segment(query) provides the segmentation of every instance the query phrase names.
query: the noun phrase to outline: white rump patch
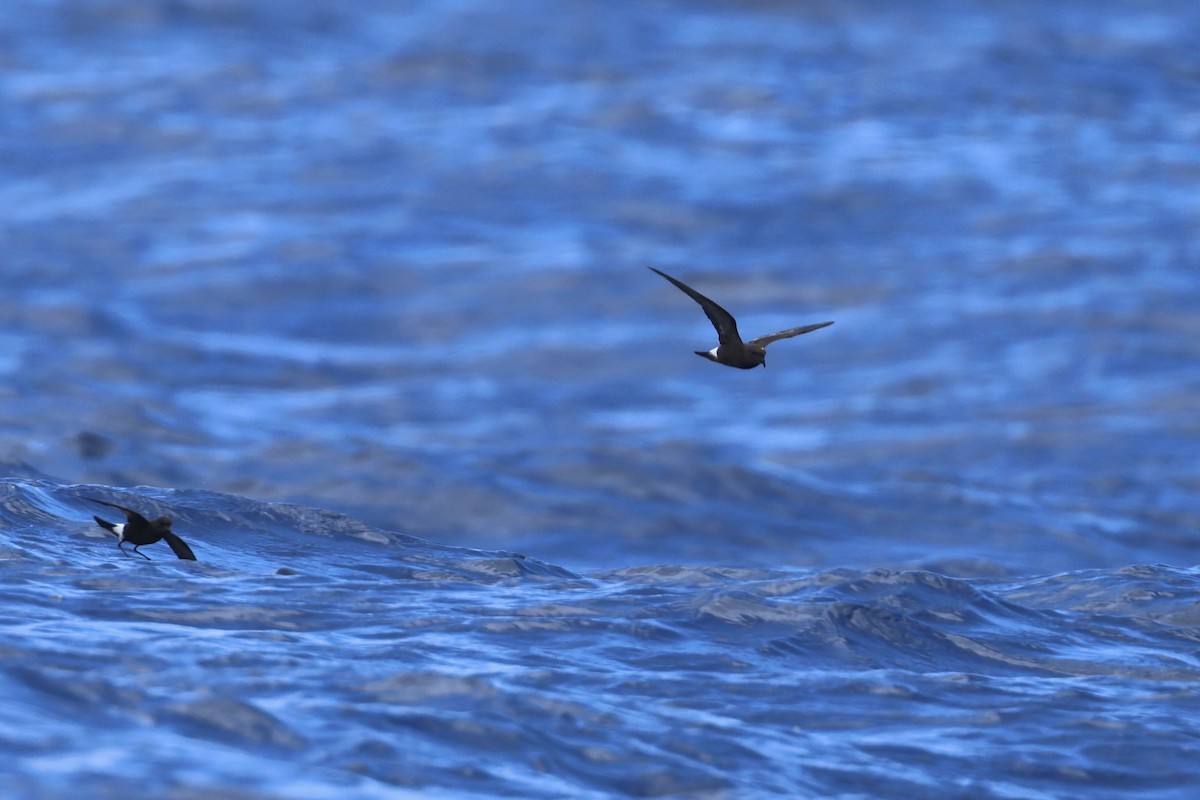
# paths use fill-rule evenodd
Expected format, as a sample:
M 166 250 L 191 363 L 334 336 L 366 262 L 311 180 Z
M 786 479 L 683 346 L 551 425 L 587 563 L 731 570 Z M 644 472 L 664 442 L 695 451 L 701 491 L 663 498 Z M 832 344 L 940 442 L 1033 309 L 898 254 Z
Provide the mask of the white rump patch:
M 720 346 L 712 348 L 714 349 L 708 351 L 709 355 L 715 360 L 717 359 L 717 353 Z
M 117 524 L 113 526 L 112 532 L 116 534 L 119 542 L 123 541 L 124 537 L 123 535 L 126 524 Z

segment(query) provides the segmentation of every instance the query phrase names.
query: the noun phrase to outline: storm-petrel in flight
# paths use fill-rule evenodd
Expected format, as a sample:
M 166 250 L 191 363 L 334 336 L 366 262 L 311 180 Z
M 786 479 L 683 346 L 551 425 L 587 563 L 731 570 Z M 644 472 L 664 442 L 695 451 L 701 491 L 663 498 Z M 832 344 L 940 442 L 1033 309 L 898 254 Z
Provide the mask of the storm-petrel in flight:
M 148 520 L 136 511 L 113 503 L 89 497 L 84 498 L 91 501 L 121 510 L 125 515 L 127 523 L 115 524 L 96 516 L 94 518 L 98 525 L 108 530 L 117 536 L 119 549 L 128 557 L 128 552 L 124 550 L 123 543 L 127 541 L 133 543 L 133 551 L 148 560 L 152 560 L 138 549 L 142 545 L 152 544 L 164 539 L 179 558 L 185 560 L 196 560 L 195 555 L 187 544 L 172 531 L 172 519 L 166 516 L 160 516 L 153 520 Z
M 698 355 L 721 364 L 742 369 L 751 369 L 760 365 L 765 367 L 765 347 L 776 340 L 789 338 L 831 325 L 832 321 L 823 322 L 785 330 L 769 335 L 756 338 L 748 342 L 743 342 L 738 332 L 735 318 L 719 305 L 680 281 L 653 267 L 648 267 L 688 295 L 700 305 L 718 333 L 720 345 L 708 351 L 694 351 Z

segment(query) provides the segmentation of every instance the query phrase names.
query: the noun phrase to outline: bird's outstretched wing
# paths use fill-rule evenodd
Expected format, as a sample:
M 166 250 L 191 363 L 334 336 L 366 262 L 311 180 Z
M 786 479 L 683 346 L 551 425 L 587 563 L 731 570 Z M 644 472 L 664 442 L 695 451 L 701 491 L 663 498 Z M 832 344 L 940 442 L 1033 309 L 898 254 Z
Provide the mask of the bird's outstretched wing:
M 164 533 L 163 538 L 175 553 L 179 559 L 188 560 L 196 560 L 195 555 L 185 541 L 175 534 L 169 531 Z
M 722 307 L 716 303 L 675 278 L 651 266 L 650 269 L 664 278 L 688 295 L 700 305 L 718 333 L 719 341 L 721 345 L 742 343 L 734 317 Z
M 83 496 L 85 499 L 120 510 L 124 513 L 128 522 L 134 522 L 139 520 L 144 523 L 148 523 L 145 517 L 133 510 L 120 505 L 90 497 Z
M 789 338 L 810 332 L 833 324 L 833 320 L 820 323 L 812 324 L 782 331 L 753 339 L 747 344 L 758 345 L 764 347 L 773 342 L 779 340 Z

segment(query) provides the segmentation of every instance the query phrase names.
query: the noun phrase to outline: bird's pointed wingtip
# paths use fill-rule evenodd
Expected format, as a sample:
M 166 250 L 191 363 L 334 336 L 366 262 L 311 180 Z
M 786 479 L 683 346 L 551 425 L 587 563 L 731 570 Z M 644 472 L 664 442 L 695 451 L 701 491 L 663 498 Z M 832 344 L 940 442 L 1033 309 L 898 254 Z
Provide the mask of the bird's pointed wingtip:
M 169 532 L 164 534 L 164 539 L 180 560 L 197 560 L 189 545 L 181 538 L 177 535 Z
M 81 498 L 100 504 L 108 506 L 114 508 L 123 508 L 116 504 L 109 501 L 102 500 L 98 498 L 93 497 L 84 495 L 80 495 Z
M 99 504 L 122 511 L 129 519 L 131 514 L 136 514 L 138 513 L 124 506 L 112 502 L 101 500 L 100 499 L 81 495 L 80 497 Z

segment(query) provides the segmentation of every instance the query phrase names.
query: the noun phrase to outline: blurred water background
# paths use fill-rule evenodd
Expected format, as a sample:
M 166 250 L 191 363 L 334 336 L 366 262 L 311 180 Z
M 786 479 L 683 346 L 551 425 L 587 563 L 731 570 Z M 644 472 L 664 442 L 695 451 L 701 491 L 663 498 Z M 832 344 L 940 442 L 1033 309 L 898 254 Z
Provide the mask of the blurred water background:
M 1200 652 L 1200 187 L 1200 6 L 1183 2 L 578 2 L 186 0 L 12 0 L 0 23 L 0 586 L 1 776 L 11 797 L 607 797 L 1192 798 L 1200 791 Z M 696 358 L 716 337 L 697 305 L 644 267 L 653 263 L 729 307 L 747 337 L 832 318 L 835 326 L 771 346 L 768 368 L 743 373 Z M 122 559 L 83 494 L 171 515 L 200 560 Z

